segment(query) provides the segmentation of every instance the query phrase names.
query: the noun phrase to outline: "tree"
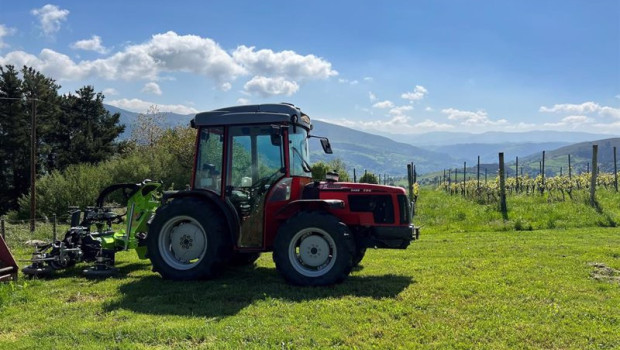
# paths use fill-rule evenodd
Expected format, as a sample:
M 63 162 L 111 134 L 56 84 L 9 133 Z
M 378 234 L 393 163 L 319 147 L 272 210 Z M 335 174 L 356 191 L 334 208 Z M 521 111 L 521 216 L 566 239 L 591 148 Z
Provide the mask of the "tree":
M 136 145 L 144 147 L 152 148 L 164 134 L 163 125 L 165 121 L 165 114 L 159 111 L 158 107 L 155 105 L 151 105 L 148 109 L 146 113 L 140 113 L 134 123 L 131 134 L 131 139 Z
M 337 158 L 327 163 L 321 161 L 314 163 L 311 168 L 312 174 L 313 179 L 320 181 L 321 180 L 325 180 L 327 172 L 334 172 L 338 173 L 339 177 L 339 181 L 346 182 L 350 181 L 349 175 L 346 170 L 346 165 L 341 159 Z
M 36 169 L 31 169 L 38 175 L 48 173 L 56 169 L 65 169 L 69 164 L 83 163 L 96 163 L 109 158 L 118 151 L 117 137 L 125 128 L 119 124 L 120 114 L 110 115 L 103 105 L 103 94 L 94 92 L 93 86 L 87 86 L 76 91 L 76 95 L 59 96 L 58 91 L 60 87 L 54 80 L 25 65 L 19 73 L 14 66 L 8 65 L 0 68 L 0 188 L 0 214 L 17 207 L 17 199 L 29 191 L 30 183 L 31 121 L 33 113 L 36 117 L 35 143 L 36 161 Z
M 111 114 L 104 106 L 103 101 L 104 97 L 102 93 L 95 93 L 93 86 L 86 86 L 79 89 L 75 93 L 63 96 L 62 101 L 63 112 L 58 116 L 56 126 L 47 134 L 49 145 L 51 149 L 50 153 L 53 161 L 49 168 L 61 170 L 72 164 L 87 163 L 94 164 L 108 159 L 118 152 L 119 145 L 116 141 L 117 137 L 123 132 L 125 127 L 119 124 L 120 113 Z
M 25 109 L 26 105 L 23 100 L 22 82 L 19 78 L 14 66 L 9 65 L 4 68 L 0 66 L 0 188 L 4 189 L 0 193 L 0 214 L 9 209 L 15 207 L 17 198 L 27 189 L 28 184 L 27 180 L 29 143 L 29 120 Z
M 372 173 L 368 172 L 366 172 L 360 179 L 359 181 L 360 183 L 377 184 L 379 183 L 377 176 Z

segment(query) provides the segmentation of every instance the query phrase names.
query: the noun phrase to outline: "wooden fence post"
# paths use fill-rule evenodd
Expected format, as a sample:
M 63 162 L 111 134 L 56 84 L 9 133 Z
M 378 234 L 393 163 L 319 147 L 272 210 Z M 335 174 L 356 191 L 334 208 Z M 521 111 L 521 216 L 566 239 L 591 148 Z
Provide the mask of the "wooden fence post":
M 5 224 L 5 220 L 4 219 L 0 219 L 0 232 L 2 236 L 3 240 L 7 241 L 6 240 Z
M 480 188 L 480 157 L 478 154 L 477 161 L 477 190 L 481 189 Z
M 598 145 L 593 145 L 592 154 L 592 172 L 591 176 L 590 197 L 590 205 L 594 207 L 596 206 L 596 200 L 595 196 L 596 188 L 596 180 L 598 171 L 597 166 L 597 161 Z
M 569 153 L 568 155 L 568 168 L 569 180 L 572 180 L 572 172 L 571 161 L 571 157 Z
M 516 156 L 515 175 L 515 193 L 517 193 L 519 189 L 519 180 L 518 173 L 519 175 L 518 166 L 518 156 Z
M 413 185 L 412 166 L 409 162 L 407 165 L 408 185 L 408 189 L 409 197 L 410 201 L 413 201 Z
M 504 167 L 504 153 L 500 151 L 499 156 L 499 160 L 500 194 L 500 209 L 502 213 L 502 215 L 505 220 L 508 218 L 507 215 L 506 194 L 505 187 L 505 181 L 504 174 L 505 176 Z
M 466 194 L 465 184 L 466 182 L 466 162 L 464 162 L 463 175 L 463 182 L 462 195 L 465 196 Z
M 614 168 L 614 183 L 615 191 L 618 192 L 618 183 L 617 164 L 617 153 L 616 146 L 614 146 L 613 149 Z
M 543 151 L 542 154 L 542 164 L 541 168 L 542 180 L 542 187 L 540 190 L 542 195 L 543 192 L 544 194 L 545 184 L 545 151 Z
M 353 172 L 353 178 L 355 184 L 357 181 L 356 173 L 356 169 L 354 167 Z

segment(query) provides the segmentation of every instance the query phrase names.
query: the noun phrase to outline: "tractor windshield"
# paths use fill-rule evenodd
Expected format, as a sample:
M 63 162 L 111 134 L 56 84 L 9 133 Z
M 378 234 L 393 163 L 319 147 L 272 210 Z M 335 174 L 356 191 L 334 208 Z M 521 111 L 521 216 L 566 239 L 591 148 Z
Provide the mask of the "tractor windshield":
M 289 136 L 290 172 L 291 176 L 301 176 L 310 177 L 312 176 L 309 164 L 308 135 L 308 131 L 301 127 L 296 127 L 295 133 L 291 126 Z

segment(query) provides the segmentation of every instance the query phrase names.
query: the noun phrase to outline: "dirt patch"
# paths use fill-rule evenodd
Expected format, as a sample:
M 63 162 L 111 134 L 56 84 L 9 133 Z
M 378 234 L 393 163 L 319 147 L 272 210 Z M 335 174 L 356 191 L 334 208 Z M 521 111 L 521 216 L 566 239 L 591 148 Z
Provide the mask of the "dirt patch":
M 620 284 L 620 270 L 615 269 L 607 266 L 603 263 L 594 262 L 587 264 L 595 268 L 590 274 L 591 278 L 600 281 L 618 284 Z

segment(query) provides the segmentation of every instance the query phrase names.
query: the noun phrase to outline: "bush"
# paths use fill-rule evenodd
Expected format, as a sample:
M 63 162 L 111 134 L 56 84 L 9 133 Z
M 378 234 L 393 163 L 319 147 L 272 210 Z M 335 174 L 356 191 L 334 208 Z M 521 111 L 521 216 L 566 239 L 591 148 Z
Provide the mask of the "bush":
M 49 216 L 53 214 L 60 216 L 66 214 L 69 206 L 77 206 L 81 208 L 94 205 L 100 191 L 111 184 L 120 183 L 138 183 L 146 179 L 162 181 L 164 188 L 177 189 L 183 189 L 190 182 L 193 157 L 193 140 L 195 136 L 190 128 L 178 128 L 169 131 L 153 146 L 138 146 L 130 147 L 128 153 L 94 165 L 88 164 L 73 165 L 61 172 L 55 171 L 38 179 L 37 184 L 37 217 Z M 29 193 L 18 198 L 17 219 L 25 219 L 29 217 L 30 197 Z

